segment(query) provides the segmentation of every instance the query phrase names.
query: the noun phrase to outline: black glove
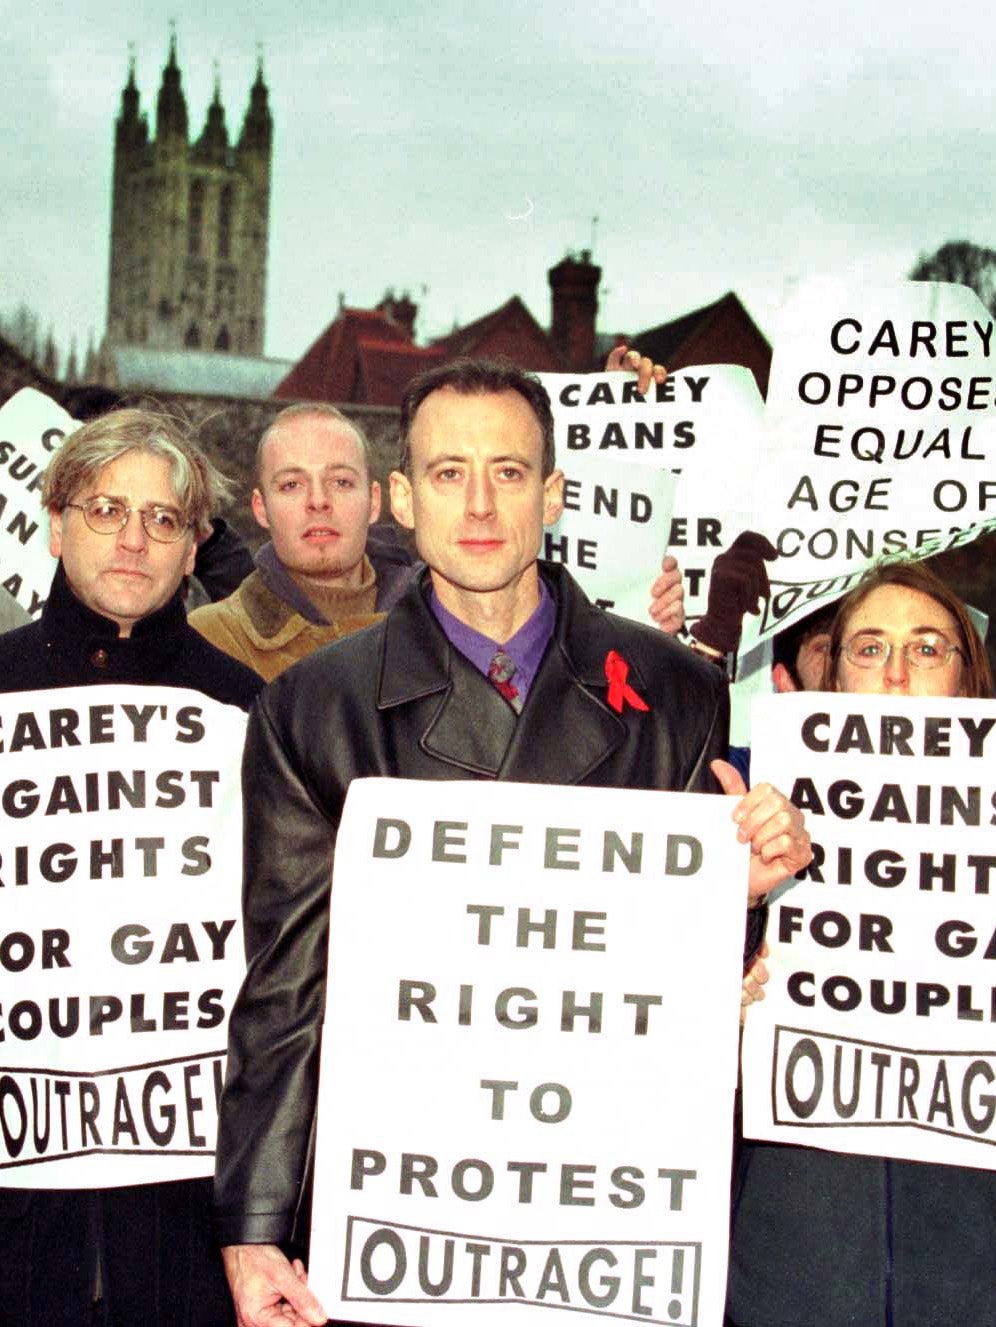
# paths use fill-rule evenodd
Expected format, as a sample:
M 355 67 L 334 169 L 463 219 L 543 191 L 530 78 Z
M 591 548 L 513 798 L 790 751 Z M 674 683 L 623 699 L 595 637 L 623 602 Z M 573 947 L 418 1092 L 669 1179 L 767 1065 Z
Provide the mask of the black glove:
M 770 597 L 770 586 L 765 562 L 778 556 L 777 550 L 764 535 L 748 531 L 740 534 L 728 550 L 719 555 L 714 562 L 710 578 L 706 614 L 691 627 L 691 635 L 705 645 L 726 654 L 734 652 L 739 644 L 744 612 L 759 613 L 762 599 Z

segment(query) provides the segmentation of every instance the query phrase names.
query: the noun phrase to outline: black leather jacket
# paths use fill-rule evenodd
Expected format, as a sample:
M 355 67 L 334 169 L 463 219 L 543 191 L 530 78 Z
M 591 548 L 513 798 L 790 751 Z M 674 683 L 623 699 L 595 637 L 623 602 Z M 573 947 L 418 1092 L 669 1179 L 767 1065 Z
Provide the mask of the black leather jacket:
M 383 622 L 317 651 L 270 684 L 251 717 L 244 766 L 246 842 L 244 908 L 249 972 L 231 1017 L 228 1078 L 222 1103 L 216 1178 L 216 1219 L 222 1243 L 301 1243 L 300 1209 L 309 1168 L 325 980 L 329 892 L 335 839 L 346 790 L 354 777 L 381 776 L 444 780 L 474 778 L 648 789 L 717 791 L 708 761 L 727 752 L 728 697 L 724 676 L 667 635 L 595 609 L 562 567 L 541 566 L 558 608 L 555 633 L 519 718 L 483 676 L 447 642 L 427 603 L 427 576 L 411 588 Z M 605 659 L 614 649 L 630 664 L 629 684 L 650 704 L 646 715 L 628 707 L 618 716 L 606 703 Z M 751 912 L 756 947 L 764 917 Z

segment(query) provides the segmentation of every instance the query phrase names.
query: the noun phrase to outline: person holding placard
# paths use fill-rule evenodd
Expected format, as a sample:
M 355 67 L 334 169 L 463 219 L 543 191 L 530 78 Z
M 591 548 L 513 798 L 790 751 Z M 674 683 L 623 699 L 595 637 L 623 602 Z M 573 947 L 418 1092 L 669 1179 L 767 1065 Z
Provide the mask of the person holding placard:
M 735 1198 L 728 1306 L 729 1322 L 735 1327 L 914 1327 L 922 1323 L 996 1325 L 996 1173 L 990 1170 L 843 1154 L 805 1147 L 744 1141 Z M 892 562 L 872 570 L 842 602 L 831 629 L 822 689 L 887 695 L 992 698 L 993 681 L 983 644 L 962 602 L 920 562 Z
M 195 563 L 195 536 L 224 490 L 224 481 L 176 422 L 144 410 L 120 410 L 85 424 L 59 447 L 45 474 L 42 502 L 49 512 L 51 552 L 59 560 L 51 590 L 39 620 L 0 636 L 0 688 L 4 693 L 56 688 L 74 689 L 109 683 L 183 687 L 245 711 L 263 685 L 254 673 L 207 644 L 186 622 L 181 585 Z M 234 1320 L 210 1223 L 210 1180 L 198 1179 L 102 1188 L 48 1189 L 4 1188 L 0 1171 L 0 1320 L 20 1326 L 86 1323 L 115 1327 L 168 1322 L 181 1327 L 223 1327 Z M 87 780 L 87 745 L 67 740 L 67 758 Z
M 725 762 L 727 705 L 726 679 L 667 635 L 594 608 L 562 567 L 537 562 L 543 529 L 560 515 L 564 475 L 554 467 L 552 409 L 542 384 L 514 367 L 483 361 L 458 361 L 427 373 L 410 384 L 401 407 L 401 463 L 390 479 L 393 515 L 414 534 L 427 568 L 383 622 L 311 655 L 270 685 L 251 719 L 244 766 L 246 797 L 245 919 L 249 974 L 232 1016 L 229 1066 L 220 1118 L 215 1210 L 233 1294 L 243 1327 L 326 1321 L 305 1280 L 306 1211 L 325 976 L 331 864 L 342 805 L 352 778 L 377 775 L 435 780 L 489 779 L 631 788 L 744 792 L 742 781 Z M 775 789 L 763 784 L 736 803 L 739 840 L 751 843 L 749 951 L 761 941 L 764 893 L 810 860 L 810 847 L 800 814 Z

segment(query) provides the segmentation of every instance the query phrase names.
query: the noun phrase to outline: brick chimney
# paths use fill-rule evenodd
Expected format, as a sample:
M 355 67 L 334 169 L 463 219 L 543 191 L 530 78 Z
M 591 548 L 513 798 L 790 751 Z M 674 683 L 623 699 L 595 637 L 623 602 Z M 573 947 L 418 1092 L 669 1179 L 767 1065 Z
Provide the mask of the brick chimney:
M 414 326 L 418 310 L 407 291 L 403 293 L 400 299 L 395 296 L 394 291 L 389 289 L 376 307 L 385 316 L 408 335 L 409 339 L 414 340 Z
M 595 326 L 598 307 L 597 293 L 602 270 L 591 263 L 591 250 L 582 250 L 578 257 L 570 253 L 547 272 L 551 291 L 551 340 L 573 371 L 588 372 L 595 368 Z

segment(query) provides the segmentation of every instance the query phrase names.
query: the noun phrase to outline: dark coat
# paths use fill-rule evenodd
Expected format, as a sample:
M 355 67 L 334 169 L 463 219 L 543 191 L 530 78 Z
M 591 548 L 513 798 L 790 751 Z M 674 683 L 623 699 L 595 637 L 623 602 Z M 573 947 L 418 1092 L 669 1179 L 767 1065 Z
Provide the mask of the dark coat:
M 300 1241 L 317 1087 L 319 1039 L 323 1011 L 332 853 L 345 795 L 353 778 L 383 776 L 441 780 L 477 778 L 648 789 L 715 790 L 708 760 L 726 752 L 728 707 L 726 683 L 720 672 L 662 633 L 595 609 L 563 569 L 544 566 L 542 572 L 558 606 L 555 632 L 519 718 L 481 674 L 449 644 L 426 602 L 427 577 L 411 588 L 383 622 L 314 653 L 269 685 L 250 719 L 243 782 L 247 801 L 244 914 L 250 969 L 230 1022 L 229 1073 L 222 1104 L 216 1179 L 216 1209 L 222 1243 Z M 627 707 L 618 715 L 606 703 L 605 659 L 615 649 L 630 663 L 629 684 L 649 703 L 649 714 Z
M 996 1327 L 996 1172 L 960 1167 L 832 1153 L 806 1147 L 746 1141 L 743 1145 L 735 1197 L 728 1314 L 735 1327 L 956 1327 Z
M 115 1327 L 159 1324 L 174 1327 L 224 1327 L 235 1320 L 210 1221 L 210 1181 L 206 1179 L 93 1190 L 0 1190 L 0 1323 L 28 1327 L 97 1322 Z M 263 684 L 255 674 L 213 648 L 188 626 L 179 592 L 165 607 L 135 625 L 131 638 L 119 639 L 116 625 L 85 607 L 70 590 L 60 564 L 40 620 L 0 636 L 0 692 L 113 683 L 140 683 L 189 687 L 222 702 L 247 708 Z M 99 1315 L 93 1310 L 98 1270 L 103 1305 Z
M 60 562 L 53 579 L 49 596 L 39 620 L 0 635 L 0 692 L 117 683 L 131 683 L 188 687 L 222 702 L 248 709 L 263 683 L 255 673 L 217 650 L 188 625 L 180 592 L 161 609 L 136 624 L 129 638 L 119 638 L 116 624 L 86 607 L 70 590 Z

